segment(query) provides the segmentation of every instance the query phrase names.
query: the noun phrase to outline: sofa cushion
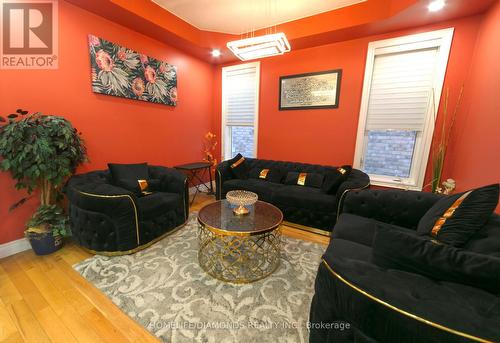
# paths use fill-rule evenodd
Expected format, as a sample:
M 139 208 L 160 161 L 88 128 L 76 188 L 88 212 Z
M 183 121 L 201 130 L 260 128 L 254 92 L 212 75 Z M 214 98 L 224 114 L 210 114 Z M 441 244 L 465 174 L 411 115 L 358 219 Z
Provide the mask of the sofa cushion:
M 372 255 L 372 248 L 367 246 L 363 244 L 358 243 L 349 240 L 336 238 L 331 238 L 329 245 L 324 254 L 323 257 L 327 262 L 332 261 L 338 258 L 350 258 L 362 261 L 370 262 Z
M 273 203 L 279 207 L 282 206 L 291 206 L 298 208 L 313 210 L 329 210 L 335 213 L 336 209 L 336 200 L 335 196 L 322 193 L 319 188 L 316 188 L 304 186 L 297 186 L 285 185 L 275 190 L 273 197 Z
M 323 182 L 324 176 L 318 173 L 296 172 L 288 172 L 286 175 L 285 182 L 283 182 L 287 185 L 295 185 L 311 187 L 317 188 L 321 188 Z
M 225 192 L 233 190 L 244 190 L 251 191 L 257 193 L 260 200 L 268 202 L 272 202 L 273 193 L 278 190 L 285 186 L 284 185 L 261 180 L 255 179 L 249 179 L 245 180 L 237 179 L 233 179 L 224 182 L 223 186 Z
M 235 157 L 227 161 L 231 171 L 236 178 L 242 179 L 246 179 L 248 178 L 249 170 L 249 166 L 244 157 L 239 153 L 235 156 Z
M 145 179 L 149 179 L 149 172 L 147 163 L 131 164 L 122 164 L 108 163 L 108 167 L 112 178 L 115 185 L 120 180 L 129 180 L 137 182 L 137 180 Z
M 348 240 L 371 247 L 376 230 L 378 226 L 388 227 L 415 235 L 415 231 L 398 226 L 385 223 L 369 218 L 347 213 L 342 213 L 334 227 L 332 233 L 332 238 L 338 238 Z
M 152 219 L 156 216 L 162 215 L 173 208 L 177 208 L 182 206 L 182 199 L 180 195 L 175 193 L 156 192 L 149 195 L 138 198 L 137 203 L 138 209 L 141 215 L 141 220 L 148 219 Z
M 252 168 L 249 173 L 249 178 L 272 182 L 276 183 L 280 183 L 282 179 L 283 175 L 281 170 L 277 168 Z
M 464 247 L 464 249 L 475 252 L 486 254 L 493 256 L 500 257 L 500 215 L 492 215 L 485 226 L 471 237 Z
M 372 261 L 379 266 L 391 269 L 398 269 L 427 276 L 433 279 L 461 283 L 484 289 L 494 293 L 500 293 L 500 258 L 468 251 L 440 243 L 429 237 L 412 235 L 389 227 L 379 226 L 374 237 Z
M 348 179 L 348 177 L 352 170 L 352 166 L 348 165 L 344 165 L 333 170 L 327 172 L 325 175 L 324 181 L 321 188 L 323 192 L 330 194 L 336 193 L 339 187 L 342 183 Z
M 161 181 L 158 179 L 149 179 L 145 180 L 139 179 L 140 180 L 126 179 L 119 179 L 116 183 L 117 186 L 132 192 L 138 196 L 142 196 L 144 192 L 149 193 L 147 192 L 157 191 L 160 189 Z
M 447 328 L 492 341 L 500 341 L 500 298 L 496 295 L 470 286 L 447 282 L 436 281 L 424 276 L 395 269 L 385 269 L 363 260 L 341 257 L 337 257 L 333 260 L 327 261 L 329 268 L 320 268 L 320 274 L 328 273 L 328 283 L 323 283 L 330 288 L 319 289 L 317 280 L 316 295 L 324 301 L 332 302 L 333 312 L 339 316 L 337 320 L 347 320 L 352 325 L 377 341 L 384 342 L 427 342 L 469 342 L 465 338 L 432 326 L 426 320 L 441 325 Z M 419 319 L 405 315 L 401 311 L 412 314 Z
M 469 239 L 476 232 L 483 227 L 491 216 L 498 203 L 499 191 L 499 184 L 494 184 L 488 186 L 445 197 L 437 201 L 419 221 L 417 232 L 421 235 L 430 235 L 441 242 L 457 246 L 463 246 Z

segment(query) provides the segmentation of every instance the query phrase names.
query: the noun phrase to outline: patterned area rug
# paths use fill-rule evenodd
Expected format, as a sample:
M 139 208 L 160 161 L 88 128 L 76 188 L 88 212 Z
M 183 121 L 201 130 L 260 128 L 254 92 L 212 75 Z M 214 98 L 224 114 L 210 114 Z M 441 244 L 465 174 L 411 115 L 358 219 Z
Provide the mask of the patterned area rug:
M 250 284 L 238 285 L 221 282 L 209 276 L 199 267 L 197 259 L 197 215 L 193 213 L 187 225 L 183 228 L 147 249 L 132 255 L 114 257 L 94 256 L 73 266 L 80 274 L 102 291 L 127 314 L 164 342 L 308 342 L 307 324 L 315 277 L 321 256 L 326 247 L 319 244 L 283 237 L 281 263 L 279 268 L 269 277 Z

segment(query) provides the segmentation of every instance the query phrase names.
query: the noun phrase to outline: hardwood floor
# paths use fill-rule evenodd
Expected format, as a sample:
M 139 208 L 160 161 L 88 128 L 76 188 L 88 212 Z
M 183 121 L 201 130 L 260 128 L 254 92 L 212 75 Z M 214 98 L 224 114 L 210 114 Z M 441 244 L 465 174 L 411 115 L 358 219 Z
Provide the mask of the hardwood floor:
M 92 256 L 73 243 L 68 243 L 60 251 L 48 256 L 37 256 L 30 250 L 0 260 L 0 342 L 159 342 L 149 332 L 127 316 L 102 293 L 70 267 L 76 263 Z M 329 238 L 283 226 L 283 234 L 297 238 L 327 244 Z M 190 211 L 197 211 L 206 204 L 214 201 L 212 197 L 200 193 Z

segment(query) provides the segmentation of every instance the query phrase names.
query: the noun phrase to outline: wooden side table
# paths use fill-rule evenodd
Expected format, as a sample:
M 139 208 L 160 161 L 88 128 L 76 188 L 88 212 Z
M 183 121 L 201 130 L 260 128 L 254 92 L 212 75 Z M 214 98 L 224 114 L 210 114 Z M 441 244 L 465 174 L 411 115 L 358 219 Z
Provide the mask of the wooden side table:
M 195 163 L 190 163 L 174 166 L 175 169 L 182 171 L 186 173 L 188 179 L 188 183 L 195 187 L 195 192 L 191 200 L 190 205 L 192 205 L 195 199 L 197 194 L 203 192 L 203 186 L 209 195 L 214 195 L 212 180 L 211 170 L 212 164 L 208 162 L 193 162 Z M 203 180 L 207 172 L 209 173 L 210 186 L 208 187 Z

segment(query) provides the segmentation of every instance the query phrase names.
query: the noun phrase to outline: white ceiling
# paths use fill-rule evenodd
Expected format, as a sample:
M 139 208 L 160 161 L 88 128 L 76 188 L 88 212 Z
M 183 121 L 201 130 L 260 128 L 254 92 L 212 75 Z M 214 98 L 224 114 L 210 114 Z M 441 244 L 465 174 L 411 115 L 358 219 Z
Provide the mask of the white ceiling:
M 200 29 L 210 31 L 235 34 L 240 34 L 259 29 L 264 28 L 325 12 L 363 2 L 367 0 L 151 0 L 190 24 Z

